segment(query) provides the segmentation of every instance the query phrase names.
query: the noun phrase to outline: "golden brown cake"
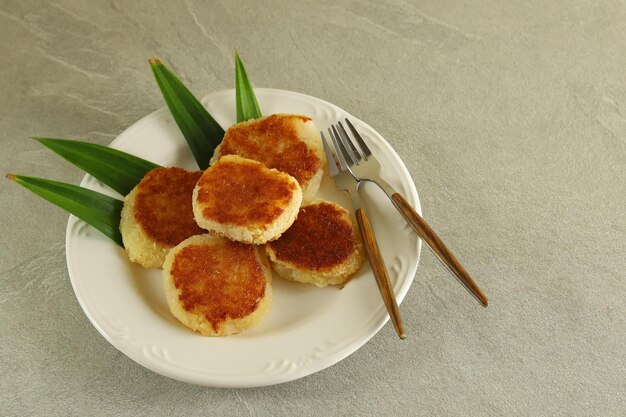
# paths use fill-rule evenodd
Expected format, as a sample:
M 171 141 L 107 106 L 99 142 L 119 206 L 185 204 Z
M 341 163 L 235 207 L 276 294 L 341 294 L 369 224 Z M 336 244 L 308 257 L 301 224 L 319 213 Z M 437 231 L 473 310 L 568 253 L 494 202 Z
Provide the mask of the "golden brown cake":
M 321 287 L 345 283 L 349 277 L 358 271 L 364 260 L 362 244 L 359 233 L 348 211 L 335 203 L 323 201 L 318 201 L 302 207 L 296 221 L 280 238 L 266 245 L 266 250 L 274 269 L 281 277 L 291 280 L 315 285 Z
M 280 236 L 294 222 L 301 204 L 302 194 L 297 181 L 289 175 L 274 169 L 270 169 L 261 163 L 234 155 L 226 155 L 206 170 L 198 182 L 193 193 L 193 209 L 196 221 L 202 227 L 212 232 L 236 241 L 257 244 L 263 244 Z
M 167 256 L 163 265 L 163 283 L 167 302 L 172 314 L 186 326 L 207 336 L 224 336 L 238 333 L 257 324 L 270 308 L 272 295 L 271 284 L 272 274 L 265 253 L 261 247 L 236 242 L 216 236 L 206 234 L 191 237 L 172 249 Z

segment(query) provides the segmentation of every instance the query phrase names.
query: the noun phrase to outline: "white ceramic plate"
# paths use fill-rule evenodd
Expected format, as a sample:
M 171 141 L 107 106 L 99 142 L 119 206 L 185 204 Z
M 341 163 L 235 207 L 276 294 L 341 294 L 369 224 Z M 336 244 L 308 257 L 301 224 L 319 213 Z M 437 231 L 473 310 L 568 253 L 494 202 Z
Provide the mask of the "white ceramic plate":
M 98 330 L 112 345 L 141 365 L 165 376 L 195 384 L 226 387 L 253 387 L 282 383 L 306 376 L 330 366 L 346 357 L 363 345 L 389 320 L 369 265 L 365 263 L 354 279 L 342 291 L 335 288 L 319 288 L 285 281 L 275 276 L 273 282 L 273 306 L 260 325 L 239 335 L 222 338 L 204 337 L 184 327 L 169 312 L 161 285 L 161 270 L 145 269 L 129 262 L 124 251 L 87 224 L 70 215 L 67 231 L 66 246 L 68 270 L 75 293 L 86 315 Z M 288 91 L 258 88 L 256 92 L 263 114 L 294 113 L 311 116 L 318 127 L 324 130 L 332 123 L 349 116 L 384 166 L 382 175 L 420 212 L 420 206 L 414 184 L 402 161 L 386 141 L 369 126 L 332 104 L 313 97 Z M 406 295 L 417 269 L 421 243 L 380 190 L 368 183 L 362 192 L 387 265 L 398 302 Z M 197 169 L 194 160 L 168 110 L 164 108 L 141 119 L 112 142 L 111 146 L 162 165 Z M 235 122 L 234 89 L 211 94 L 201 101 L 224 128 Z M 318 196 L 350 208 L 348 197 L 336 189 L 331 179 L 325 177 Z M 116 196 L 114 192 L 87 175 L 80 185 Z

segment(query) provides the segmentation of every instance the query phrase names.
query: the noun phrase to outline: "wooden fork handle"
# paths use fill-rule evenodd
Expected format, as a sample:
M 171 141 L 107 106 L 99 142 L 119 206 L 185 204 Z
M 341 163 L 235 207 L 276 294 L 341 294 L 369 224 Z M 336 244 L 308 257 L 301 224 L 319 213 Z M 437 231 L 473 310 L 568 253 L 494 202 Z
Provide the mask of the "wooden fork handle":
M 371 225 L 368 216 L 363 208 L 358 208 L 355 212 L 356 217 L 359 228 L 370 263 L 380 291 L 386 307 L 398 336 L 403 340 L 406 336 L 404 330 L 395 296 L 392 290 L 386 267 Z
M 395 193 L 390 196 L 396 207 L 415 231 L 426 243 L 433 252 L 444 264 L 461 282 L 485 307 L 489 304 L 489 300 L 461 264 L 428 224 L 399 193 Z

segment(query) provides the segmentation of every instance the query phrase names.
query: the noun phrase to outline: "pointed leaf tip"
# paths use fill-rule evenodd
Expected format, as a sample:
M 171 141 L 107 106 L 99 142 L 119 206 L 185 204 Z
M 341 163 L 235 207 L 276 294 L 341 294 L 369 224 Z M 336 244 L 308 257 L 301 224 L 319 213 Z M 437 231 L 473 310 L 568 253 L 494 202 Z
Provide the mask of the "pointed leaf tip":
M 251 83 L 249 79 L 243 63 L 235 49 L 235 67 L 236 95 L 236 105 L 237 121 L 238 123 L 262 117 L 262 114 Z
M 15 182 L 42 198 L 81 219 L 100 231 L 119 245 L 123 247 L 123 242 L 119 228 L 123 203 L 122 201 L 101 193 L 74 185 L 40 178 L 11 174 L 7 174 L 13 176 Z
M 200 168 L 204 169 L 208 168 L 211 157 L 215 149 L 222 141 L 224 134 L 224 130 L 214 119 L 183 83 L 163 64 L 157 60 L 157 64 L 151 65 L 155 78 L 167 105 L 171 113 L 187 142 Z

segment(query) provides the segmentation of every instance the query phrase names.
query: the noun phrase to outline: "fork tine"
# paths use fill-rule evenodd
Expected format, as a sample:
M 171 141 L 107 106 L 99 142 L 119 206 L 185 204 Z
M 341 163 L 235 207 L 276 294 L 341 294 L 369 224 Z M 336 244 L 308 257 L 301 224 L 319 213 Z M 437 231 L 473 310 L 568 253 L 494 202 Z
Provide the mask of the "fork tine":
M 338 127 L 339 135 L 349 155 L 352 160 L 353 164 L 359 165 L 359 162 L 362 158 L 352 141 L 349 137 L 341 121 L 339 121 L 337 125 Z
M 338 170 L 335 158 L 333 154 L 325 137 L 323 132 L 320 132 L 323 145 L 326 156 L 327 162 L 332 176 L 334 177 L 339 174 L 339 170 Z
M 332 127 L 332 131 L 329 127 L 329 133 L 334 145 L 337 156 L 339 161 L 340 171 L 344 171 L 348 170 L 348 166 L 345 157 L 345 150 L 341 148 L 343 146 L 339 140 L 338 135 L 333 125 Z
M 372 155 L 372 154 L 369 148 L 364 141 L 361 136 L 349 120 L 349 119 L 345 118 L 345 120 L 352 133 L 356 139 L 363 154 L 365 160 L 368 160 L 368 157 Z
M 338 129 L 336 125 L 332 125 L 332 129 L 339 145 L 338 151 L 341 152 L 348 166 L 350 166 L 354 165 L 354 160 L 350 154 L 347 145 L 339 133 Z

